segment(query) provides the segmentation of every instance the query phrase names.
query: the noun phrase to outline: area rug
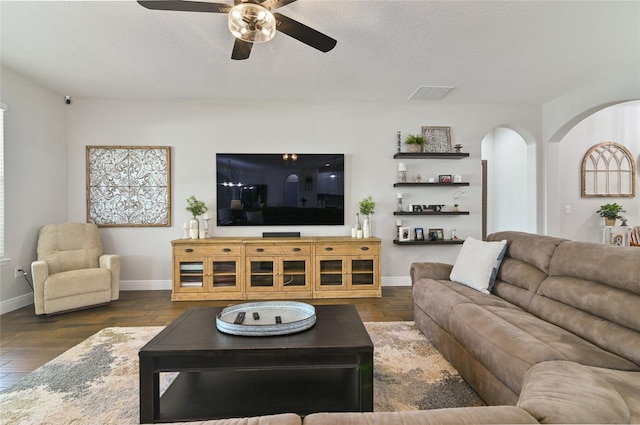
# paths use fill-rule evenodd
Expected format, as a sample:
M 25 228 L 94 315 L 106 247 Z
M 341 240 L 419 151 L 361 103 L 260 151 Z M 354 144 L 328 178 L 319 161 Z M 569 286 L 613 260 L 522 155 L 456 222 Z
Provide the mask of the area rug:
M 164 328 L 160 327 L 118 327 L 104 329 L 26 376 L 13 386 L 0 393 L 0 424 L 119 424 L 139 424 L 138 361 L 138 350 Z M 456 371 L 431 345 L 412 322 L 369 322 L 365 324 L 374 344 L 374 411 L 400 411 L 482 405 L 481 401 L 475 393 L 461 378 Z M 176 374 L 161 374 L 161 391 L 167 388 Z

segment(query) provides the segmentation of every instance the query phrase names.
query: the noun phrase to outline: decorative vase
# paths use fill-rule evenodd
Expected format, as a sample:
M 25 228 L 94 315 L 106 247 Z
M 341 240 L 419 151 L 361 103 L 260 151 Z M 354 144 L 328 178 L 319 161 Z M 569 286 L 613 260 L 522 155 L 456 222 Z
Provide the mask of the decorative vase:
M 608 226 L 615 226 L 616 222 L 616 218 L 609 218 L 605 217 L 605 225 Z
M 370 216 L 366 215 L 365 216 L 363 222 L 362 231 L 363 229 L 363 236 L 364 238 L 368 238 L 372 236 L 371 233 L 371 225 Z
M 199 221 L 198 219 L 194 217 L 189 222 L 189 234 L 191 239 L 198 239 L 199 237 Z
M 412 153 L 421 153 L 422 151 L 422 146 L 418 144 L 408 144 L 408 151 Z

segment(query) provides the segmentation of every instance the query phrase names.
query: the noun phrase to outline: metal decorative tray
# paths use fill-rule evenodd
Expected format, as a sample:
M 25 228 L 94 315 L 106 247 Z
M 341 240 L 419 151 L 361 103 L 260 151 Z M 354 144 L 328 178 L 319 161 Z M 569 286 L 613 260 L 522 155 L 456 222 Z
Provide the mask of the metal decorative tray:
M 300 302 L 278 301 L 269 301 L 265 302 L 254 302 L 235 305 L 224 308 L 216 317 L 216 327 L 221 332 L 234 335 L 249 336 L 269 336 L 290 334 L 305 330 L 313 326 L 316 321 L 315 308 L 311 305 Z

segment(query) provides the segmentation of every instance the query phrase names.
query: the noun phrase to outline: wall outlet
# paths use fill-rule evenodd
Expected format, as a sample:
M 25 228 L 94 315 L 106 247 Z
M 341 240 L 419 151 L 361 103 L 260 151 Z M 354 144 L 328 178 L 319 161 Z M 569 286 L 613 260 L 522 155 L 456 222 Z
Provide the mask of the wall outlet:
M 15 266 L 14 272 L 15 278 L 19 278 L 25 275 L 26 274 L 25 269 L 23 266 L 17 266 L 16 268 Z

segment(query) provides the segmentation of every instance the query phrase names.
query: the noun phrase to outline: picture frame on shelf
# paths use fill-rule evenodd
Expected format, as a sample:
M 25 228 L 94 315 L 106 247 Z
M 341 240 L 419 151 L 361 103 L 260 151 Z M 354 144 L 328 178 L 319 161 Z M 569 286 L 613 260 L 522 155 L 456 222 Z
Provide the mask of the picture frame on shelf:
M 414 232 L 415 236 L 415 240 L 424 240 L 424 233 L 423 228 L 415 228 Z
M 439 182 L 442 183 L 451 183 L 452 181 L 452 177 L 449 173 L 448 175 L 439 175 Z
M 451 152 L 451 140 L 450 127 L 436 126 L 422 126 L 422 136 L 427 140 L 427 144 L 425 146 L 425 152 L 430 153 L 447 153 Z
M 436 239 L 435 240 L 444 240 L 444 233 L 442 228 L 430 228 L 428 231 L 428 233 L 430 237 L 431 241 L 435 239 L 432 239 L 432 235 L 435 235 Z
M 411 240 L 411 228 L 409 227 L 399 227 L 398 241 L 403 242 L 407 242 Z

